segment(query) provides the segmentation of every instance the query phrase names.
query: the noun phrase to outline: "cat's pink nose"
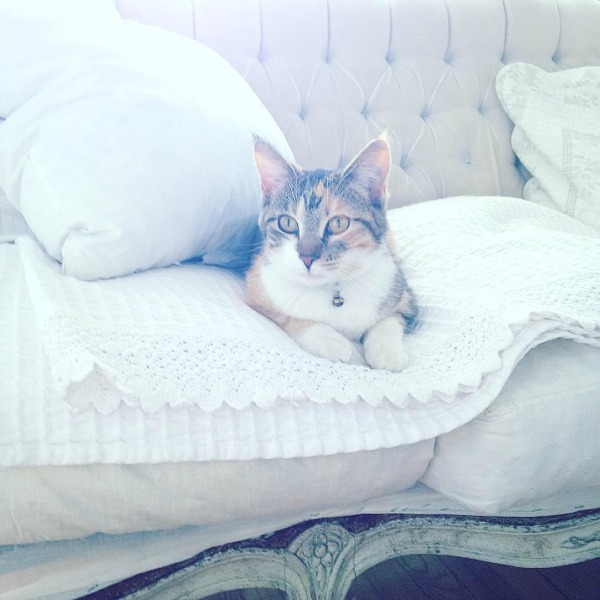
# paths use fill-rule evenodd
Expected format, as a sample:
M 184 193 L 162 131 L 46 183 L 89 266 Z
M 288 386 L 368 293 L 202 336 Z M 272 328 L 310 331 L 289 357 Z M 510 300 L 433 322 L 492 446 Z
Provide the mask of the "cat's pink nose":
M 310 268 L 316 259 L 315 257 L 311 256 L 301 256 L 300 258 L 305 265 L 308 270 L 310 270 Z

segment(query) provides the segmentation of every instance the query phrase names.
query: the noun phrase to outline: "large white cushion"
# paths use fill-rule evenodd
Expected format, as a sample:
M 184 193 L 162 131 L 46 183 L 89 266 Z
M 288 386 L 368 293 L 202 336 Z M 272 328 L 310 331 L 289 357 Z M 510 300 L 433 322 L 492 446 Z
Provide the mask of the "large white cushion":
M 580 344 L 567 340 L 555 340 L 541 345 L 529 352 L 517 366 L 498 398 L 488 409 L 472 421 L 453 431 L 437 438 L 435 455 L 422 481 L 434 489 L 476 511 L 494 514 L 525 503 L 538 500 L 561 490 L 571 490 L 600 485 L 600 403 L 600 348 Z
M 85 279 L 116 276 L 155 266 L 166 265 L 200 255 L 209 263 L 233 264 L 247 257 L 259 208 L 259 184 L 252 153 L 253 133 L 269 140 L 291 159 L 291 152 L 279 127 L 243 78 L 222 58 L 200 43 L 152 27 L 122 20 L 112 2 L 63 0 L 6 1 L 0 5 L 0 116 L 7 117 L 0 130 L 0 184 L 11 203 L 19 209 L 48 253 L 63 263 L 63 273 Z
M 525 198 L 559 210 L 600 230 L 600 67 L 586 67 L 550 73 L 530 64 L 517 63 L 503 67 L 497 78 L 496 85 L 499 97 L 508 115 L 515 124 L 512 139 L 514 151 L 533 176 L 523 189 Z

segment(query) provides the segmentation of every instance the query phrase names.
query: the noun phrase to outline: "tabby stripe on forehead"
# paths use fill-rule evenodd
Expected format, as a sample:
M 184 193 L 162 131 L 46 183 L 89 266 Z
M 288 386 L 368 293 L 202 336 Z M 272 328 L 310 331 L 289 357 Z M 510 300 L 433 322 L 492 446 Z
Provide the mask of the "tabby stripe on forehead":
M 321 204 L 323 198 L 318 196 L 314 194 L 311 194 L 304 197 L 304 202 L 307 210 L 314 209 L 318 208 Z
M 318 198 L 322 198 L 325 194 L 325 186 L 323 181 L 319 181 L 315 187 L 314 188 L 314 195 Z
M 309 186 L 303 196 L 304 203 L 307 209 L 314 209 L 319 208 L 326 195 L 326 189 L 325 182 L 321 179 L 317 179 L 313 186 L 311 180 Z

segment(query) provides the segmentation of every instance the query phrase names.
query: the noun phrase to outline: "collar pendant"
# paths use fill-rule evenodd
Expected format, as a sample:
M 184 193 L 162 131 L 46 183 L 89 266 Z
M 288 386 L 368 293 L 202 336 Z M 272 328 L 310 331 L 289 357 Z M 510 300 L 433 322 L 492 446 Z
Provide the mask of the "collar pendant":
M 344 299 L 341 295 L 339 290 L 336 285 L 336 288 L 334 288 L 334 294 L 332 300 L 332 305 L 335 307 L 339 307 L 343 306 L 344 302 L 345 302 Z

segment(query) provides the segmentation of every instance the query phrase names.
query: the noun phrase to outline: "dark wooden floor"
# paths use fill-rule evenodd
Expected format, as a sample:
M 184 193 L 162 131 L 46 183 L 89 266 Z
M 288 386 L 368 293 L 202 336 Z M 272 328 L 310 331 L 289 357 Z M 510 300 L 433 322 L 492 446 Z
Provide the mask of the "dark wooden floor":
M 354 582 L 345 600 L 600 600 L 600 558 L 575 565 L 543 569 L 525 569 L 445 556 L 431 556 L 417 555 L 390 560 L 367 571 Z M 285 600 L 285 594 L 275 590 L 249 590 L 212 595 L 210 600 Z

